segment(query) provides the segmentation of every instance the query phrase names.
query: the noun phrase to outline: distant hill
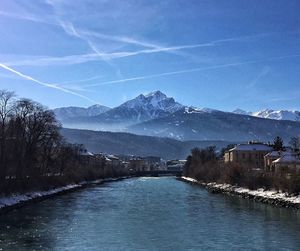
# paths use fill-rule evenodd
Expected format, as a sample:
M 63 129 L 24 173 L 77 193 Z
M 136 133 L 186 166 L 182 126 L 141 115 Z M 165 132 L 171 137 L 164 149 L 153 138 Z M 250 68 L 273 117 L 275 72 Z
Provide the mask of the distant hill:
M 121 154 L 143 156 L 159 156 L 165 159 L 185 159 L 189 154 L 191 149 L 195 147 L 205 147 L 213 145 L 217 146 L 220 149 L 233 142 L 219 141 L 179 141 L 174 139 L 158 137 L 143 136 L 126 133 L 106 132 L 85 130 L 69 129 L 61 129 L 63 135 L 69 142 L 83 144 L 89 151 L 96 152 L 102 152 L 114 154 Z

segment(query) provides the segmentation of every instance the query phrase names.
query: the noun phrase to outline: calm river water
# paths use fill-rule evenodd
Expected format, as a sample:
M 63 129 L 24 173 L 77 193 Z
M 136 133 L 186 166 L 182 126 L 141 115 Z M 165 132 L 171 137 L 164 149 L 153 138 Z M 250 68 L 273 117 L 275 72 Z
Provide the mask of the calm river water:
M 212 194 L 199 187 L 170 178 L 136 178 L 92 187 L 64 195 L 22 208 L 0 217 L 0 250 L 80 250 L 117 250 L 221 250 L 300 250 L 300 212 L 288 209 L 278 208 L 242 199 L 217 194 Z

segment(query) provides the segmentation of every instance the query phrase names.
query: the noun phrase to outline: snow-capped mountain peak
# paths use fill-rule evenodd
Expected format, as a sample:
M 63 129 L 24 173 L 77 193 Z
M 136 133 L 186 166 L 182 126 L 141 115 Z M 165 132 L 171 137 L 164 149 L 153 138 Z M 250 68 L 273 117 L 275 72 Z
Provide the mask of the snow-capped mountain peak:
M 137 97 L 122 104 L 121 107 L 125 107 L 131 109 L 142 109 L 146 111 L 152 112 L 159 111 L 170 112 L 174 112 L 184 107 L 184 106 L 175 101 L 173 97 L 168 97 L 163 93 L 159 91 L 155 91 L 145 95 L 142 94 Z
M 256 117 L 264 118 L 268 119 L 283 120 L 300 121 L 300 112 L 298 111 L 279 110 L 265 109 L 255 112 L 249 112 L 239 109 L 237 109 L 233 111 L 233 113 L 245 115 L 248 115 Z
M 275 110 L 265 109 L 265 110 L 258 112 L 253 113 L 253 116 L 265 118 L 280 120 L 287 120 L 296 121 L 300 121 L 300 113 L 297 111 L 280 110 L 276 111 Z
M 163 93 L 160 91 L 153 91 L 155 92 L 150 92 L 150 93 L 145 95 L 146 98 L 152 97 L 158 99 L 162 100 L 163 99 L 167 98 L 167 96 Z
M 243 115 L 251 115 L 251 112 L 248 112 L 244 110 L 237 108 L 239 109 L 235 109 L 233 112 L 233 113 Z

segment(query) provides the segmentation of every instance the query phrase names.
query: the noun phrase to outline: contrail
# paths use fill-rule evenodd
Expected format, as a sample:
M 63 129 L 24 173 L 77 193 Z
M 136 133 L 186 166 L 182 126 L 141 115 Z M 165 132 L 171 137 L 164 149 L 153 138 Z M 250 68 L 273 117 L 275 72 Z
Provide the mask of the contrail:
M 85 96 L 75 92 L 69 90 L 58 86 L 57 85 L 44 82 L 38 80 L 32 77 L 15 70 L 1 63 L 0 62 L 0 67 L 21 77 L 27 80 L 29 80 L 35 83 L 49 88 L 56 89 L 62 92 L 63 92 L 79 97 L 88 101 L 92 103 L 97 103 L 97 102 Z
M 224 64 L 212 66 L 195 68 L 177 71 L 168 72 L 156 74 L 135 77 L 123 79 L 118 80 L 108 81 L 96 84 L 87 85 L 84 87 L 93 87 L 110 84 L 127 82 L 132 81 L 147 79 L 165 76 L 174 75 L 193 72 L 197 72 L 201 71 L 217 69 L 230 67 L 243 65 L 260 63 L 275 60 L 281 60 L 289 58 L 300 57 L 300 54 L 293 54 L 295 55 L 291 55 L 281 56 L 269 58 L 257 60 L 248 61 L 225 64 Z
M 248 62 L 226 64 L 214 66 L 198 68 L 195 68 L 177 71 L 168 72 L 150 75 L 134 77 L 132 78 L 122 79 L 118 80 L 108 81 L 96 84 L 87 85 L 84 87 L 92 87 L 110 84 L 117 83 L 121 83 L 130 81 L 141 80 L 146 79 L 159 77 L 164 76 L 174 75 L 186 73 L 202 71 L 206 70 L 223 68 L 241 65 L 245 64 L 256 63 L 259 61 L 246 61 Z
M 102 75 L 95 75 L 97 76 L 90 77 L 88 78 L 75 80 L 71 81 L 71 80 L 69 81 L 65 81 L 60 83 L 59 86 L 64 86 L 68 84 L 71 84 L 85 82 L 92 81 L 92 80 L 104 78 L 104 76 Z

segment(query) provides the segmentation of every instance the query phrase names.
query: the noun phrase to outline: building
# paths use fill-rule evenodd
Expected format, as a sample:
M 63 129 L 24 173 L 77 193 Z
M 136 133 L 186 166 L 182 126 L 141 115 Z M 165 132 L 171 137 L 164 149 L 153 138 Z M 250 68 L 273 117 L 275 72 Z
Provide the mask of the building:
M 130 171 L 138 172 L 143 171 L 150 171 L 148 170 L 147 170 L 147 166 L 145 162 L 146 161 L 141 158 L 137 157 L 130 159 L 129 162 Z
M 167 170 L 172 171 L 182 171 L 186 162 L 186 160 L 170 160 L 168 161 L 167 162 Z
M 273 161 L 272 164 L 274 167 L 275 172 L 283 172 L 287 173 L 294 172 L 300 173 L 300 159 L 298 155 L 290 153 L 288 153 Z
M 149 171 L 160 170 L 164 169 L 164 166 L 161 158 L 160 157 L 152 156 L 148 156 L 146 157 L 142 157 L 142 158 L 145 162 L 145 166 L 146 164 L 147 168 Z
M 236 163 L 245 166 L 249 166 L 249 167 L 261 169 L 264 168 L 264 156 L 273 150 L 274 149 L 270 146 L 262 143 L 250 143 L 246 144 L 241 144 L 225 152 L 224 158 L 224 162 L 227 163 Z
M 130 170 L 131 172 L 148 171 L 161 170 L 165 169 L 165 161 L 164 163 L 161 157 L 153 156 L 145 156 L 145 157 L 130 155 L 117 155 L 117 156 L 122 162 L 125 167 L 126 165 L 126 169 Z
M 266 171 L 275 171 L 275 167 L 273 162 L 283 156 L 284 152 L 285 151 L 273 151 L 269 153 L 267 153 L 264 157 L 264 166 Z
M 269 153 L 264 156 L 264 166 L 266 171 L 275 171 L 275 164 L 273 163 L 277 163 L 273 161 L 275 161 L 282 157 L 286 155 L 294 155 L 293 151 L 289 148 L 287 147 L 283 149 L 285 150 L 277 151 L 273 151 Z
M 102 155 L 98 154 L 94 154 L 90 152 L 85 150 L 80 155 L 80 163 L 85 166 L 100 168 L 102 168 L 104 164 L 104 160 Z
M 122 161 L 117 157 L 113 155 L 106 155 L 106 161 L 114 168 L 120 168 L 122 165 Z

